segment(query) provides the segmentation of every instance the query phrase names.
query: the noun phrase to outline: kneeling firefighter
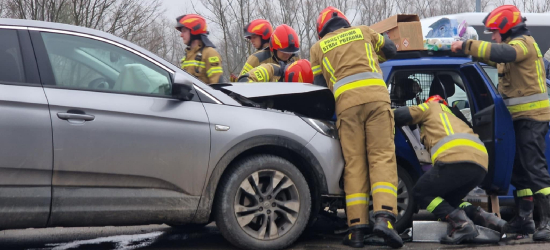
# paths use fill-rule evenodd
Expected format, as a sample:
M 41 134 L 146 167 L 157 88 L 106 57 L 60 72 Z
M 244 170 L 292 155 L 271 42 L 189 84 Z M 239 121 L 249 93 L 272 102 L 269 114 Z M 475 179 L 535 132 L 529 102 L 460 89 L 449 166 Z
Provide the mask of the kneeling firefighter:
M 431 153 L 433 168 L 420 177 L 413 189 L 414 199 L 420 207 L 436 215 L 439 220 L 448 222 L 450 226 L 446 236 L 441 239 L 441 243 L 448 244 L 459 244 L 463 241 L 472 239 L 478 236 L 478 231 L 474 224 L 473 220 L 479 225 L 503 232 L 506 223 L 493 214 L 485 212 L 482 208 L 461 201 L 468 193 L 482 182 L 487 172 L 488 164 L 488 156 L 487 151 L 483 143 L 468 125 L 463 121 L 455 116 L 448 107 L 446 101 L 438 95 L 430 97 L 425 103 L 417 106 L 397 108 L 394 113 L 396 126 L 401 126 L 417 124 L 421 126 L 421 141 Z
M 496 43 L 472 40 L 452 42 L 452 51 L 460 51 L 473 56 L 486 63 L 497 67 L 498 73 L 498 89 L 512 117 L 513 121 L 516 143 L 516 152 L 511 182 L 516 188 L 514 194 L 517 210 L 515 217 L 509 222 L 505 233 L 533 234 L 533 241 L 550 241 L 550 178 L 545 154 L 546 148 L 545 138 L 549 129 L 550 113 L 550 105 L 546 83 L 543 56 L 537 43 L 526 26 L 525 21 L 517 7 L 512 5 L 503 5 L 492 11 L 483 21 L 487 32 L 492 34 L 492 38 Z M 533 219 L 533 210 L 539 215 L 536 224 Z
M 351 27 L 347 17 L 339 10 L 333 7 L 328 7 L 320 13 L 317 22 L 317 30 L 320 40 L 312 46 L 310 52 L 312 68 L 315 76 L 314 84 L 328 87 L 333 91 L 336 101 L 337 126 L 345 162 L 344 177 L 344 185 L 349 233 L 344 239 L 343 244 L 358 248 L 364 246 L 364 234 L 369 222 L 369 195 L 372 191 L 375 221 L 373 232 L 384 239 L 386 244 L 394 248 L 401 248 L 404 243 L 393 227 L 396 220 L 397 208 L 397 170 L 394 139 L 394 123 L 391 110 L 389 94 L 379 65 L 378 56 L 389 59 L 396 54 L 396 46 L 388 37 L 379 34 L 367 26 L 359 26 Z

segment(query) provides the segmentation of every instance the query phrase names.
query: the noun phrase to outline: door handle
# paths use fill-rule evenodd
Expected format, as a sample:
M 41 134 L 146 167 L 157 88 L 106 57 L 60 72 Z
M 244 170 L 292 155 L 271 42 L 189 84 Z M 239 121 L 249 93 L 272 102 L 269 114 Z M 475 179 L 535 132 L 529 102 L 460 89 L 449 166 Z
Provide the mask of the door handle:
M 57 113 L 58 118 L 62 119 L 63 120 L 67 120 L 72 119 L 77 120 L 92 121 L 96 118 L 95 117 L 94 115 L 83 114 L 67 113 Z

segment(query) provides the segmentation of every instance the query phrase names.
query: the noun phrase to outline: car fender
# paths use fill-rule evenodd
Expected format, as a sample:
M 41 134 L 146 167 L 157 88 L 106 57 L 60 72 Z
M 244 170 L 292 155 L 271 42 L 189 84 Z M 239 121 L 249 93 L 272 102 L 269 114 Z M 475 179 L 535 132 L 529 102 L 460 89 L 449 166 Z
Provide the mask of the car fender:
M 252 151 L 259 148 L 271 146 L 289 150 L 296 153 L 308 163 L 314 177 L 314 181 L 317 186 L 319 191 L 319 195 L 328 193 L 328 189 L 324 173 L 320 164 L 311 152 L 303 145 L 287 137 L 271 135 L 263 135 L 254 137 L 244 140 L 237 144 L 224 154 L 218 162 L 212 172 L 202 193 L 197 211 L 192 222 L 195 223 L 205 223 L 209 221 L 212 207 L 219 182 L 225 171 L 234 161 Z M 264 151 L 257 152 L 263 154 L 269 153 Z

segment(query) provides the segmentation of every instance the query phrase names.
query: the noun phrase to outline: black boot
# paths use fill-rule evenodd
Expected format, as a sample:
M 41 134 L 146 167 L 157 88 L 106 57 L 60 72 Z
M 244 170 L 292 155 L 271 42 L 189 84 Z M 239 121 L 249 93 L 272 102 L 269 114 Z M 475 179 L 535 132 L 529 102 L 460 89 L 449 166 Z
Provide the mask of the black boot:
M 475 225 L 477 225 L 491 229 L 499 232 L 504 234 L 504 229 L 506 225 L 506 221 L 503 220 L 496 216 L 495 214 L 486 212 L 485 210 L 478 206 L 473 206 L 471 205 L 463 208 L 468 217 L 473 221 Z
M 533 236 L 533 240 L 538 241 L 550 241 L 550 195 L 539 194 L 535 194 L 534 205 L 535 203 L 535 210 L 538 214 L 538 218 L 539 222 L 536 231 Z
M 505 233 L 526 234 L 531 234 L 535 233 L 535 224 L 533 218 L 533 211 L 534 205 L 532 196 L 521 197 L 517 197 L 515 190 L 514 193 L 514 198 L 516 205 L 517 210 L 516 214 L 507 224 L 504 230 Z
M 354 248 L 363 248 L 364 246 L 364 240 L 365 234 L 363 230 L 364 229 L 351 229 L 350 231 L 345 237 L 342 244 L 350 246 Z
M 384 239 L 385 243 L 389 246 L 393 248 L 400 248 L 403 246 L 403 242 L 401 238 L 398 234 L 393 228 L 393 224 L 395 223 L 395 216 L 391 214 L 387 213 L 382 213 L 375 215 L 375 222 L 373 230 L 374 234 Z
M 464 210 L 460 209 L 456 209 L 448 215 L 447 215 L 446 219 L 449 224 L 448 228 L 447 235 L 439 241 L 443 244 L 459 244 L 465 240 L 469 240 L 473 239 L 479 235 L 479 233 L 473 222 L 469 219 Z

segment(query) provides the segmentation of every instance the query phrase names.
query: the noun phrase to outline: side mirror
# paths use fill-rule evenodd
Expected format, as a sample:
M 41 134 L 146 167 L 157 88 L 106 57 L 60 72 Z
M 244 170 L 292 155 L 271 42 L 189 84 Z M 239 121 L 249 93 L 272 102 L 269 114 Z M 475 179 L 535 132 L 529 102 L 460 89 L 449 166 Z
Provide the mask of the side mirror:
M 189 77 L 180 72 L 176 72 L 174 78 L 172 89 L 172 96 L 175 98 L 179 100 L 186 101 L 191 100 L 194 94 L 190 92 L 193 88 L 193 83 L 189 78 Z
M 455 105 L 458 109 L 462 110 L 461 109 L 469 108 L 469 102 L 466 100 L 458 100 L 453 102 L 452 101 L 452 106 L 455 107 Z

